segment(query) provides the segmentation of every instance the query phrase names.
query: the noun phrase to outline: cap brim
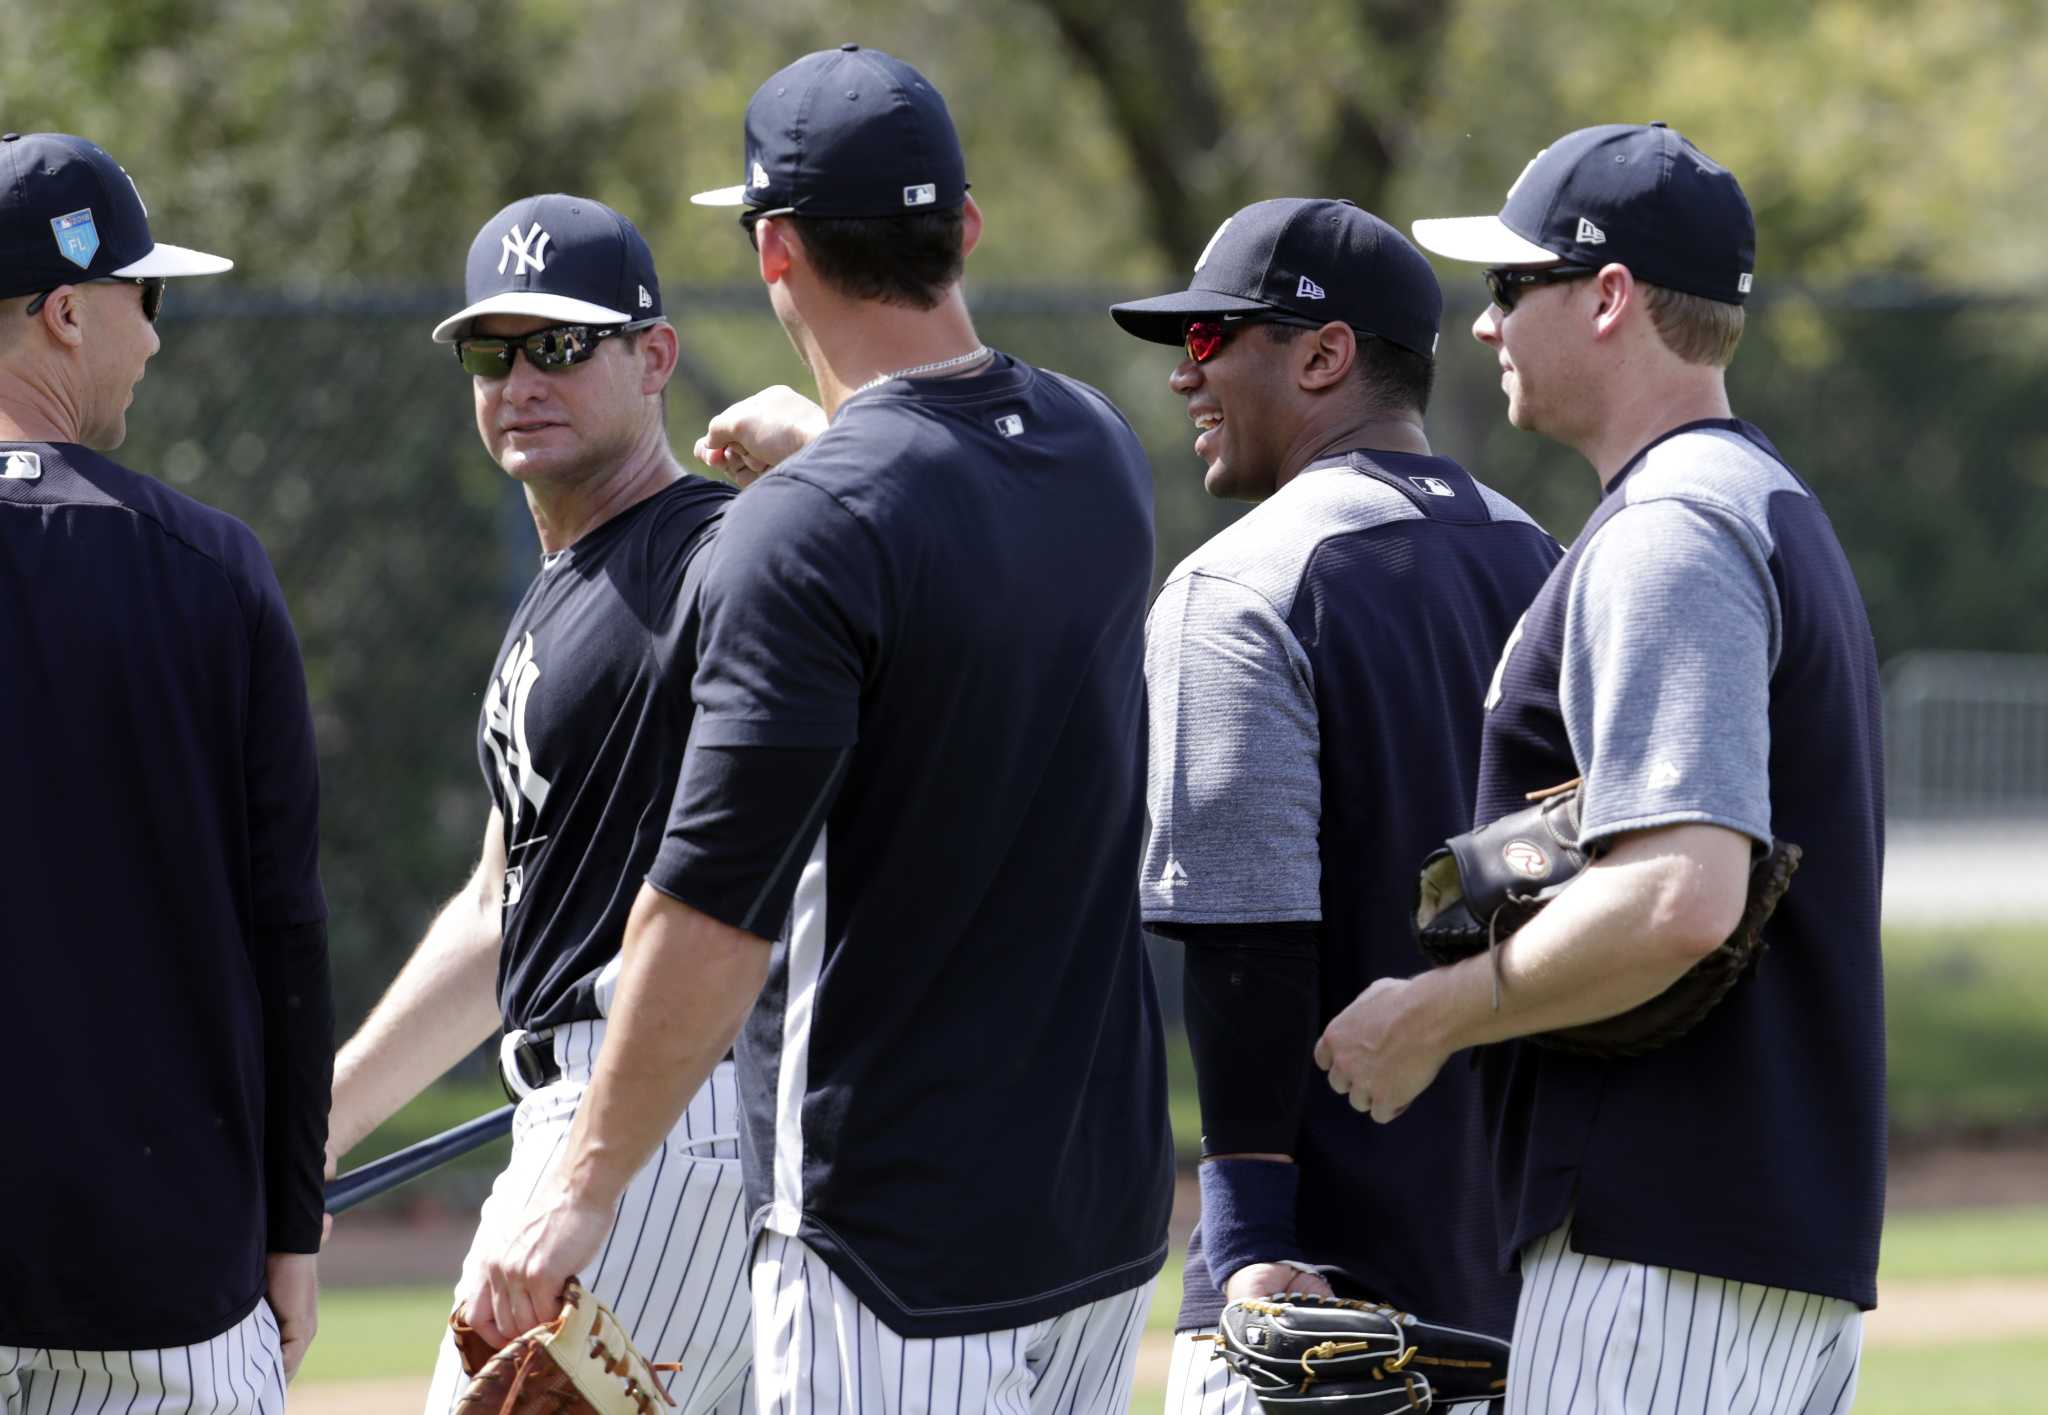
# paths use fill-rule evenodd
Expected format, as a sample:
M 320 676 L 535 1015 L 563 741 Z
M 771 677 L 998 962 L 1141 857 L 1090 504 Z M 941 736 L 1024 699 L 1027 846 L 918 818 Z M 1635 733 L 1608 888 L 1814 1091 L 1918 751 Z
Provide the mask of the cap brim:
M 432 335 L 434 343 L 451 343 L 464 336 L 470 322 L 480 317 L 497 314 L 530 316 L 565 323 L 609 325 L 635 322 L 635 315 L 564 296 L 533 291 L 507 291 L 488 297 L 469 306 L 437 324 Z
M 1492 266 L 1555 264 L 1565 258 L 1526 239 L 1509 229 L 1496 215 L 1458 218 L 1418 219 L 1410 225 L 1416 242 L 1427 250 L 1451 259 Z
M 1183 342 L 1185 323 L 1191 318 L 1206 314 L 1231 314 L 1270 310 L 1274 307 L 1249 298 L 1213 291 L 1194 289 L 1111 306 L 1110 312 L 1116 323 L 1128 333 L 1146 341 L 1177 346 Z
M 157 243 L 141 259 L 113 272 L 115 276 L 140 278 L 159 277 L 164 278 L 220 274 L 233 268 L 233 260 L 174 245 Z
M 748 187 L 742 184 L 694 193 L 689 200 L 695 205 L 723 207 L 748 205 Z

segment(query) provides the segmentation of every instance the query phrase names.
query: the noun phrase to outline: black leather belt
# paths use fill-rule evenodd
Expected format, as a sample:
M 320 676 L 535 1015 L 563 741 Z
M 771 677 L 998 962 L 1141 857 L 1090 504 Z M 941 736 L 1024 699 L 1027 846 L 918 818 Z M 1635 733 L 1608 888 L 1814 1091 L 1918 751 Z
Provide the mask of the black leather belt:
M 510 1050 L 511 1063 L 521 1082 L 531 1090 L 537 1090 L 560 1079 L 561 1069 L 554 1056 L 551 1031 L 525 1037 Z M 500 1079 L 509 1099 L 521 1099 L 501 1069 Z

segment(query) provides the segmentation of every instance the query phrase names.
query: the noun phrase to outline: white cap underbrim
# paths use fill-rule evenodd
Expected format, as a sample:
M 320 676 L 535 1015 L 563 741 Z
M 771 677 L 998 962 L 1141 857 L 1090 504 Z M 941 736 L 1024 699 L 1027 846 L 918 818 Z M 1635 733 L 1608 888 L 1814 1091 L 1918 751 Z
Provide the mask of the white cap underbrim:
M 435 343 L 451 343 L 464 335 L 470 322 L 480 317 L 497 314 L 530 316 L 569 324 L 614 325 L 634 322 L 635 315 L 564 296 L 536 291 L 506 291 L 490 296 L 467 307 L 437 324 L 431 336 Z
M 704 206 L 717 206 L 721 207 L 740 206 L 748 204 L 748 188 L 745 183 L 694 193 L 689 200 L 694 204 Z
M 233 260 L 170 244 L 157 243 L 141 259 L 113 272 L 115 276 L 140 278 L 197 276 L 223 273 L 233 268 Z
M 1416 242 L 1427 250 L 1451 259 L 1491 266 L 1556 264 L 1565 258 L 1514 233 L 1495 215 L 1458 218 L 1418 219 L 1410 224 Z

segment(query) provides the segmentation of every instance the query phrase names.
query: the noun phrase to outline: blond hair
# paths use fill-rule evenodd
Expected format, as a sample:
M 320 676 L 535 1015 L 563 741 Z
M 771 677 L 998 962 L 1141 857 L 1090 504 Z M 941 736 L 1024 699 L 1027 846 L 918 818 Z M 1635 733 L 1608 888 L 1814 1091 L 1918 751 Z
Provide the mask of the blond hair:
M 1641 282 L 1651 323 L 1665 346 L 1685 362 L 1726 368 L 1731 362 L 1745 326 L 1744 307 Z

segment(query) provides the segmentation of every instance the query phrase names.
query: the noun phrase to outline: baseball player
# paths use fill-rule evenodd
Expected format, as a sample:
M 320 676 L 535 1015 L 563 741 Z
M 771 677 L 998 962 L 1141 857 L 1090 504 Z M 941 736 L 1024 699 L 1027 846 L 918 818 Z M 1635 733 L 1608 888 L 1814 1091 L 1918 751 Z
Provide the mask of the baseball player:
M 1878 902 L 1883 833 L 1878 691 L 1872 637 L 1850 568 L 1817 499 L 1757 429 L 1732 417 L 1724 384 L 1754 272 L 1754 220 L 1734 176 L 1667 126 L 1591 127 L 1560 138 L 1528 165 L 1497 216 L 1415 223 L 1417 241 L 1441 254 L 1485 264 L 1493 300 L 1473 332 L 1498 357 L 1510 421 L 1576 448 L 1601 478 L 1601 502 L 1510 638 L 1487 698 L 1475 820 L 1487 823 L 1525 805 L 1525 794 L 1581 777 L 1582 839 L 1597 858 L 1551 905 L 1497 951 L 1410 981 L 1379 981 L 1330 1025 L 1317 1051 L 1333 1086 L 1384 1122 L 1415 1100 L 1453 1051 L 1613 1015 L 1658 994 L 1732 931 L 1743 909 L 1751 860 L 1776 835 L 1803 846 L 1806 860 L 1764 933 L 1771 951 L 1714 1011 L 1678 1041 L 1634 1059 L 1591 1060 L 1520 1042 L 1487 1046 L 1478 1056 L 1491 1109 L 1502 1261 L 1523 1271 L 1508 1392 L 1509 1411 L 1840 1412 L 1854 1399 L 1863 1309 L 1873 1306 L 1886 1157 Z
M 1185 943 L 1185 1012 L 1202 1108 L 1202 1219 L 1190 1245 L 1166 1408 L 1181 1415 L 1255 1413 L 1250 1385 L 1210 1357 L 1224 1300 L 1300 1291 L 1381 1300 L 1447 1324 L 1507 1336 L 1516 1286 L 1495 1264 L 1476 1078 L 1461 1073 L 1378 1134 L 1312 1078 L 1311 1052 L 1321 1027 L 1374 978 L 1412 974 L 1420 964 L 1406 923 L 1417 859 L 1470 819 L 1481 704 L 1500 645 L 1562 552 L 1521 510 L 1430 449 L 1424 427 L 1443 297 L 1428 263 L 1396 230 L 1346 201 L 1283 199 L 1253 203 L 1219 226 L 1185 291 L 1114 306 L 1114 319 L 1134 336 L 1185 348 L 1168 386 L 1185 399 L 1210 494 L 1260 503 L 1174 570 L 1147 620 L 1151 829 L 1141 871 L 1144 917 L 1154 930 Z
M 9 133 L 0 138 L 0 594 L 0 796 L 10 813 L 4 895 L 10 1043 L 37 1074 L 13 1099 L 12 1138 L 0 1170 L 0 1411 L 202 1409 L 277 1415 L 318 1321 L 315 1274 L 333 1022 L 318 855 L 316 753 L 300 651 L 274 571 L 256 537 L 240 523 L 108 458 L 126 437 L 125 411 L 160 340 L 155 326 L 169 279 L 227 271 L 229 260 L 154 241 L 137 186 L 103 149 L 76 135 Z
M 704 590 L 698 713 L 666 839 L 634 909 L 608 1046 L 562 1163 L 491 1257 L 472 1318 L 511 1328 L 552 1313 L 564 1278 L 588 1263 L 628 1174 L 737 1032 L 753 1256 L 755 1377 L 763 1410 L 1123 1412 L 1152 1281 L 1163 1262 L 1171 1177 L 1161 1026 L 1140 941 L 1134 860 L 1142 835 L 1142 623 L 1152 555 L 1149 470 L 1135 435 L 1099 392 L 981 345 L 961 295 L 961 268 L 982 227 L 948 109 L 929 81 L 898 59 L 853 45 L 807 56 L 767 80 L 747 107 L 744 183 L 697 200 L 740 206 L 772 304 L 817 381 L 821 405 L 776 420 L 770 397 L 714 430 L 721 459 L 776 465 L 729 512 Z
M 707 549 L 733 489 L 682 470 L 663 432 L 663 391 L 676 366 L 677 346 L 648 246 L 626 217 L 588 198 L 554 194 L 516 200 L 484 224 L 468 254 L 465 307 L 434 328 L 470 378 L 484 448 L 524 489 L 542 545 L 540 570 L 514 614 L 484 691 L 477 750 L 492 805 L 478 870 L 435 920 L 395 983 L 337 1060 L 332 1152 L 337 1157 L 503 1024 L 503 1077 L 518 1100 L 511 1155 L 487 1202 L 455 1296 L 469 1302 L 481 1280 L 476 1257 L 533 1190 L 569 1133 L 607 1039 L 628 909 L 660 842 L 693 711 L 687 688 L 697 660 L 697 591 Z M 580 1270 L 584 1286 L 609 1305 L 648 1359 L 683 1363 L 668 1385 L 681 1411 L 743 1410 L 749 1345 L 735 1090 L 729 1061 L 707 1069 L 605 1217 L 605 1243 Z M 467 1385 L 453 1342 L 445 1338 L 426 1409 L 448 1411 Z

